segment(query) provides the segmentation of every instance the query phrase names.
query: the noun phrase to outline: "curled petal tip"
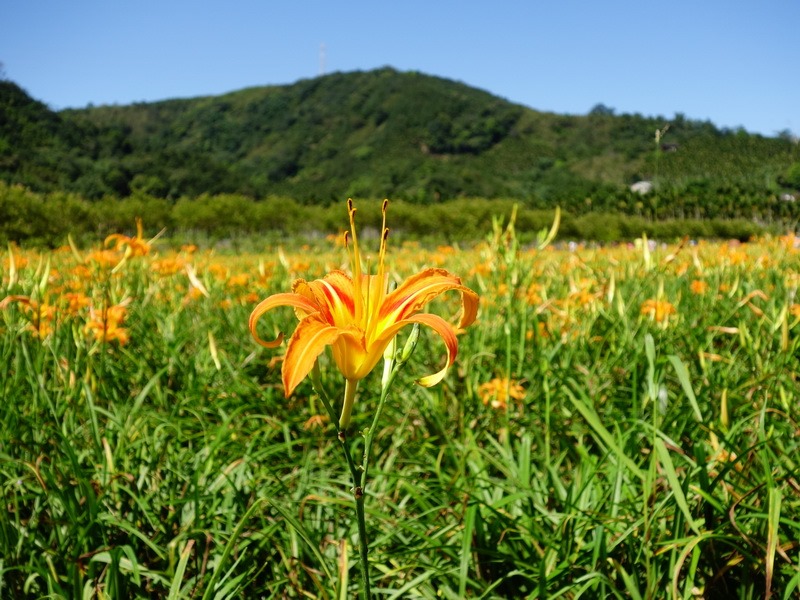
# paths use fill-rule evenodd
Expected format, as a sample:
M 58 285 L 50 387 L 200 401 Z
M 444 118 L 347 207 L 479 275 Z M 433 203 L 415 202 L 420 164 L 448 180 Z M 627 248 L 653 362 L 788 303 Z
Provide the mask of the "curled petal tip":
M 446 375 L 449 367 L 445 367 L 445 368 L 438 372 L 421 378 L 416 381 L 416 383 L 424 387 L 432 387 L 436 385 L 442 381 Z
M 265 347 L 270 348 L 275 348 L 281 345 L 282 341 L 283 343 L 284 336 L 283 332 L 279 332 L 279 333 L 275 340 L 269 341 L 261 339 L 253 330 L 253 336 L 256 342 Z

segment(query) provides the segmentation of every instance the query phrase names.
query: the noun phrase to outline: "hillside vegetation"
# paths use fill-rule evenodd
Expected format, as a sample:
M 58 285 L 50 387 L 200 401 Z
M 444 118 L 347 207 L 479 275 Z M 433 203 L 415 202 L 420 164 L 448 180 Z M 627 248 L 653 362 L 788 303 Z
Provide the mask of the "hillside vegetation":
M 545 113 L 518 105 L 461 83 L 416 73 L 385 68 L 367 72 L 336 73 L 287 85 L 250 88 L 218 96 L 67 110 L 54 112 L 10 81 L 0 81 L 0 181 L 21 185 L 35 193 L 68 193 L 89 201 L 135 197 L 175 201 L 230 194 L 253 201 L 276 197 L 289 198 L 300 204 L 325 204 L 348 197 L 391 198 L 414 204 L 430 204 L 458 198 L 512 199 L 528 209 L 550 209 L 558 205 L 574 216 L 597 211 L 650 220 L 740 218 L 766 223 L 793 222 L 798 212 L 791 195 L 800 190 L 800 147 L 788 134 L 769 138 L 737 130 L 720 130 L 709 122 L 694 121 L 678 113 L 671 118 L 614 113 L 613 109 L 599 104 L 582 117 Z M 640 180 L 652 181 L 655 191 L 644 196 L 629 191 L 629 185 Z

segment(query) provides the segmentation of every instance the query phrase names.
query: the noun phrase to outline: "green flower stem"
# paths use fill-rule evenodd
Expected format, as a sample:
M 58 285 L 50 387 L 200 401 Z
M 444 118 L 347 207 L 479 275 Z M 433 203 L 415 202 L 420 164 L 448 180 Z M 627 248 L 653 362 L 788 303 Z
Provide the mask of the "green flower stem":
M 337 427 L 337 437 L 341 444 L 353 482 L 353 493 L 355 501 L 356 513 L 359 536 L 359 547 L 362 581 L 362 599 L 371 600 L 371 590 L 368 567 L 368 538 L 367 540 L 363 487 L 365 480 L 359 473 L 359 469 L 352 457 L 347 440 L 346 430 Z M 324 406 L 332 423 L 337 423 L 337 415 L 332 403 L 322 384 L 318 363 L 315 363 L 311 373 L 312 384 Z M 345 393 L 346 397 L 350 393 L 354 394 L 354 390 L 348 385 Z
M 353 493 L 355 502 L 357 522 L 359 537 L 359 549 L 362 580 L 362 596 L 364 600 L 371 600 L 371 585 L 369 571 L 368 555 L 369 551 L 365 511 L 365 492 L 368 474 L 368 466 L 375 433 L 388 396 L 388 391 L 401 364 L 395 363 L 394 359 L 391 359 L 393 363 L 389 377 L 384 379 L 380 396 L 371 427 L 364 432 L 364 446 L 361 466 L 357 466 L 353 458 L 348 444 L 345 430 L 339 429 L 338 438 L 341 442 L 354 484 Z
M 363 487 L 364 481 L 359 474 L 359 469 L 352 457 L 345 432 L 340 429 L 337 436 L 341 443 L 354 485 L 352 492 L 355 500 L 356 514 L 359 537 L 360 568 L 362 577 L 362 599 L 371 600 L 371 584 L 369 575 L 368 556 L 368 540 L 366 526 L 364 489 Z
M 381 394 L 373 419 L 371 427 L 363 432 L 364 446 L 361 465 L 357 465 L 353 459 L 347 437 L 346 428 L 341 426 L 342 418 L 339 422 L 337 437 L 341 444 L 352 479 L 359 539 L 360 566 L 362 578 L 362 600 L 372 600 L 368 556 L 369 552 L 365 508 L 365 491 L 368 474 L 368 467 L 375 434 L 388 396 L 389 390 L 398 372 L 410 357 L 416 345 L 419 335 L 419 326 L 415 324 L 403 349 L 395 354 L 394 342 L 385 356 L 384 372 L 381 382 Z M 332 403 L 322 385 L 318 364 L 315 363 L 311 373 L 312 384 L 333 423 L 337 423 L 337 416 Z M 358 382 L 346 381 L 343 411 L 347 411 L 347 417 L 343 422 L 349 422 L 349 412 L 355 397 L 355 389 Z
M 366 486 L 368 471 L 368 467 L 372 449 L 374 436 L 377 430 L 380 419 L 388 396 L 388 392 L 397 372 L 402 365 L 394 363 L 392 367 L 391 373 L 382 387 L 380 398 L 373 420 L 372 425 L 364 434 L 365 440 L 365 445 L 364 447 L 360 482 L 362 489 Z
M 352 456 L 348 442 L 346 430 L 337 427 L 337 437 L 341 444 L 353 483 L 353 494 L 355 502 L 357 524 L 359 536 L 360 567 L 362 578 L 362 600 L 371 600 L 371 584 L 369 576 L 368 559 L 368 542 L 366 526 L 364 487 L 366 480 L 366 471 L 363 466 L 357 466 Z M 318 366 L 316 363 L 311 374 L 312 385 L 320 398 L 332 422 L 337 424 L 337 416 L 332 403 L 322 385 Z M 345 394 L 352 393 L 353 389 L 349 385 Z M 381 399 L 385 401 L 386 394 L 382 392 Z M 367 444 L 371 444 L 371 436 L 369 436 Z
M 347 379 L 345 383 L 345 391 L 341 415 L 339 419 L 339 430 L 346 430 L 350 422 L 352 409 L 359 382 L 359 380 L 353 380 Z

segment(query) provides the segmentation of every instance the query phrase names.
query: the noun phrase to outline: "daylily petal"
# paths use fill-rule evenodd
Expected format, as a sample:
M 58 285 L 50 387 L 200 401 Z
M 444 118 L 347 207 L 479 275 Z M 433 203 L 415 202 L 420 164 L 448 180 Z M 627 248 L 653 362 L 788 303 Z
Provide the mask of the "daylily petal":
M 341 329 L 341 337 L 332 345 L 332 353 L 337 366 L 346 379 L 358 380 L 365 377 L 377 362 L 378 358 L 375 358 L 372 352 L 373 347 L 365 347 L 363 333 L 357 326 L 351 325 Z
M 370 354 L 376 356 L 381 356 L 387 345 L 401 329 L 408 325 L 415 323 L 429 326 L 437 332 L 445 343 L 447 350 L 447 361 L 444 367 L 437 373 L 421 378 L 416 382 L 425 387 L 430 387 L 441 381 L 446 374 L 448 369 L 455 361 L 458 349 L 458 342 L 454 326 L 437 315 L 426 313 L 420 313 L 392 324 L 381 332 L 380 337 L 371 344 Z
M 452 325 L 437 315 L 426 313 L 410 316 L 407 322 L 415 322 L 429 326 L 439 334 L 445 343 L 447 350 L 447 361 L 444 367 L 436 373 L 424 377 L 417 380 L 417 383 L 425 387 L 430 387 L 440 382 L 445 376 L 449 368 L 454 362 L 456 358 L 458 350 L 458 342 L 455 330 Z
M 292 284 L 291 288 L 293 293 L 300 295 L 307 299 L 311 304 L 315 306 L 315 311 L 310 311 L 300 307 L 295 307 L 294 311 L 297 318 L 299 320 L 324 308 L 324 305 L 320 307 L 319 300 L 314 293 L 310 283 L 303 279 L 296 279 Z
M 380 310 L 381 320 L 391 320 L 400 321 L 419 311 L 429 302 L 439 295 L 450 290 L 459 291 L 462 295 L 462 312 L 459 325 L 460 329 L 466 327 L 474 321 L 477 315 L 478 305 L 478 297 L 476 293 L 461 284 L 460 278 L 443 269 L 429 268 L 407 279 L 395 290 L 387 296 Z
M 280 345 L 283 339 L 283 333 L 280 333 L 276 339 L 272 341 L 266 341 L 260 338 L 256 331 L 256 326 L 257 322 L 263 314 L 272 309 L 279 306 L 292 306 L 308 314 L 312 314 L 318 311 L 318 307 L 307 298 L 297 293 L 279 293 L 268 297 L 257 305 L 251 314 L 249 320 L 249 328 L 253 336 L 258 343 L 268 348 L 274 348 Z
M 294 280 L 292 287 L 292 291 L 307 298 L 316 305 L 318 310 L 323 313 L 328 321 L 339 323 L 344 323 L 352 320 L 354 312 L 353 286 L 351 278 L 342 271 L 335 270 L 327 274 L 324 278 L 308 282 L 302 279 Z M 298 313 L 298 319 L 302 319 L 306 314 Z
M 370 322 L 376 322 L 380 320 L 380 308 L 384 307 L 384 302 L 386 297 L 389 280 L 388 276 L 384 274 L 383 276 L 377 275 L 364 277 L 365 281 L 365 287 L 367 291 L 367 305 L 371 314 Z
M 442 277 L 456 279 L 460 284 L 460 279 L 448 272 L 447 270 L 439 268 L 427 268 L 414 275 L 407 278 L 394 290 L 387 296 L 384 302 L 384 307 L 397 304 L 399 299 L 407 298 L 416 294 L 421 289 L 428 285 L 431 279 Z
M 318 356 L 324 351 L 325 346 L 333 344 L 342 333 L 338 327 L 332 326 L 324 321 L 311 316 L 301 321 L 290 338 L 282 369 L 282 376 L 286 398 L 290 396 L 299 383 L 309 374 Z
M 119 249 L 124 242 L 127 236 L 117 233 L 107 236 L 104 242 L 104 245 L 107 246 L 114 244 L 115 249 Z
M 0 302 L 0 309 L 5 309 L 9 303 L 14 302 L 20 302 L 26 305 L 30 305 L 33 303 L 28 296 L 18 295 L 9 295 Z
M 312 292 L 308 283 L 305 279 L 300 278 L 293 280 L 291 287 L 292 292 L 299 295 L 303 296 L 312 302 L 316 300 Z
M 354 319 L 355 306 L 353 282 L 350 277 L 341 271 L 332 271 L 322 279 L 313 281 L 309 284 L 318 302 L 328 307 L 334 321 L 340 324 Z
M 479 304 L 479 298 L 477 294 L 469 288 L 462 286 L 455 288 L 462 293 L 462 309 L 459 324 L 459 329 L 464 329 L 473 323 L 477 317 L 477 315 Z

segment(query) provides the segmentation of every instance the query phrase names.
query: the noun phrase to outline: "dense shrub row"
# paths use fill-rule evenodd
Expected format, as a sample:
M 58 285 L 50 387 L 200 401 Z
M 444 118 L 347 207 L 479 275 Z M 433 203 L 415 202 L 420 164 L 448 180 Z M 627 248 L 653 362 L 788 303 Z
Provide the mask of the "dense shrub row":
M 57 246 L 66 242 L 68 234 L 77 243 L 92 241 L 117 231 L 132 231 L 136 217 L 141 217 L 148 232 L 153 233 L 165 229 L 169 238 L 179 241 L 186 239 L 205 241 L 209 243 L 253 237 L 278 239 L 288 237 L 312 237 L 338 233 L 341 228 L 343 206 L 337 203 L 324 206 L 302 205 L 289 198 L 271 197 L 257 201 L 241 195 L 205 195 L 195 198 L 182 198 L 175 202 L 144 195 L 135 195 L 122 200 L 108 199 L 91 202 L 73 194 L 58 192 L 40 194 L 21 187 L 0 184 L 0 241 L 29 245 Z M 694 238 L 729 238 L 746 239 L 762 230 L 761 226 L 746 220 L 673 220 L 653 221 L 644 217 L 594 212 L 577 216 L 566 211 L 562 217 L 559 237 L 563 240 L 577 239 L 607 242 L 630 240 L 645 233 L 650 237 L 670 240 L 688 236 Z M 442 243 L 468 242 L 483 238 L 491 228 L 492 218 L 509 216 L 515 204 L 513 200 L 476 198 L 455 200 L 431 205 L 421 205 L 393 200 L 391 208 L 395 233 L 414 239 L 434 237 Z M 553 221 L 553 210 L 522 208 L 517 213 L 517 228 L 523 240 L 528 241 Z M 367 227 L 379 228 L 380 222 L 379 202 L 363 202 L 360 206 L 360 221 Z

